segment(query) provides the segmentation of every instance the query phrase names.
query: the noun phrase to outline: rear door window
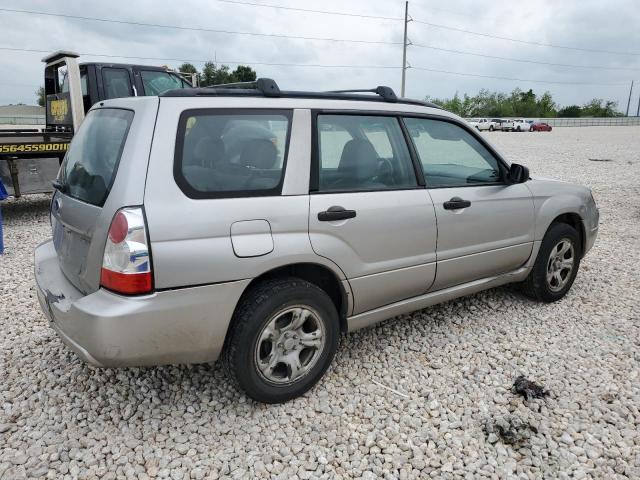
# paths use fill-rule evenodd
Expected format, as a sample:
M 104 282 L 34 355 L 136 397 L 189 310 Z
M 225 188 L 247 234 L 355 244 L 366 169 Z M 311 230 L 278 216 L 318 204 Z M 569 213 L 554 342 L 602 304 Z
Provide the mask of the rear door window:
M 119 98 L 132 96 L 132 90 L 130 78 L 128 70 L 121 68 L 102 68 L 102 73 L 104 89 L 105 99 Z
M 178 132 L 174 173 L 176 181 L 185 194 L 192 198 L 207 198 L 278 195 L 281 191 L 290 130 L 291 112 L 287 110 L 236 111 L 220 110 L 195 110 L 185 112 L 181 115 Z
M 134 114 L 131 110 L 102 108 L 89 112 L 77 134 L 75 135 L 61 167 L 59 181 L 64 187 L 69 196 L 94 205 L 102 206 L 111 187 Z
M 397 118 L 388 116 L 338 115 L 320 114 L 317 119 L 318 149 L 318 188 L 319 192 L 386 190 L 414 188 L 418 185 L 410 154 Z

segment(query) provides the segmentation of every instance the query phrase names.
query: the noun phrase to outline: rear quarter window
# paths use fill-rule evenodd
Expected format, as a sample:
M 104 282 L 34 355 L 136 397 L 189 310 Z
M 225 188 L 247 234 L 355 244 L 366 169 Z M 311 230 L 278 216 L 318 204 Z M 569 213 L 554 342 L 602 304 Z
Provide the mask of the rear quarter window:
M 130 126 L 134 116 L 134 112 L 129 110 L 109 108 L 102 108 L 89 112 L 74 138 L 62 164 L 58 180 L 65 188 L 68 195 L 84 202 L 99 206 L 104 204 L 114 180 Z
M 285 168 L 291 122 L 291 110 L 191 110 L 183 113 L 180 119 L 177 136 L 174 169 L 175 180 L 184 193 L 191 198 L 211 198 L 280 195 Z

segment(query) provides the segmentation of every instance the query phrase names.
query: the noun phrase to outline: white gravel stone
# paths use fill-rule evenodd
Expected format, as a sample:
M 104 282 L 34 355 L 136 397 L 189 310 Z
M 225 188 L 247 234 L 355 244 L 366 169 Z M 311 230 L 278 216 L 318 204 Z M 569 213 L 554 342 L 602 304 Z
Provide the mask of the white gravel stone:
M 555 304 L 537 304 L 510 288 L 499 288 L 397 318 L 370 329 L 343 336 L 335 362 L 319 385 L 303 397 L 280 406 L 253 403 L 229 385 L 218 364 L 113 370 L 93 368 L 81 362 L 50 329 L 37 303 L 32 276 L 33 247 L 50 236 L 47 195 L 3 202 L 6 254 L 0 258 L 0 479 L 37 478 L 171 478 L 178 479 L 257 478 L 456 478 L 460 477 L 527 478 L 640 478 L 640 137 L 640 127 L 555 128 L 551 133 L 483 133 L 510 159 L 529 166 L 532 174 L 586 184 L 592 188 L 601 212 L 600 236 L 592 252 L 583 261 L 575 285 L 566 298 Z M 509 391 L 515 378 L 522 374 L 551 390 L 548 399 L 526 402 Z M 485 433 L 485 424 L 507 418 L 535 427 L 509 446 L 497 431 Z M 590 158 L 612 160 L 594 163 Z M 406 398 L 378 385 L 403 393 Z

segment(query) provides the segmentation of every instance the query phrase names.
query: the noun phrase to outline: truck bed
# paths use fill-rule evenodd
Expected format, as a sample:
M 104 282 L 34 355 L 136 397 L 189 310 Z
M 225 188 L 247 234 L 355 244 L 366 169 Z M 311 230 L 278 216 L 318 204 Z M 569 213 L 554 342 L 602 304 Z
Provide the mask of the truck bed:
M 28 132 L 15 130 L 13 131 L 0 131 L 0 158 L 7 157 L 17 157 L 62 156 L 67 150 L 72 137 L 72 133 L 54 133 Z
M 0 178 L 10 195 L 17 197 L 29 193 L 44 193 L 52 191 L 51 181 L 55 178 L 62 158 L 68 149 L 72 137 L 71 133 L 28 132 L 23 130 L 5 130 L 0 132 Z

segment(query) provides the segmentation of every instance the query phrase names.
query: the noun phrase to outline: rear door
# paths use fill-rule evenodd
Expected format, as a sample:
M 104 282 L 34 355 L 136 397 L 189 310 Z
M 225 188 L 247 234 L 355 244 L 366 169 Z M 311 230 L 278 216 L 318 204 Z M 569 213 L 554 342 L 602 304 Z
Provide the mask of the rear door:
M 405 123 L 412 139 L 423 169 L 426 183 L 434 203 L 438 224 L 437 258 L 438 262 L 436 279 L 432 288 L 435 290 L 514 270 L 523 265 L 528 259 L 532 250 L 534 234 L 534 208 L 531 193 L 524 184 L 510 184 L 505 181 L 507 166 L 472 133 L 456 123 L 442 119 L 426 118 L 405 118 Z
M 95 291 L 98 287 L 106 235 L 112 218 L 119 208 L 143 204 L 144 182 L 158 99 L 147 99 L 143 102 L 128 100 L 110 102 L 108 107 L 95 108 L 89 112 L 72 142 L 58 173 L 57 186 L 51 205 L 51 218 L 54 244 L 61 269 L 69 280 L 84 293 Z
M 429 195 L 419 183 L 399 119 L 394 116 L 318 113 L 314 128 L 316 138 L 311 177 L 309 233 L 313 249 L 316 253 L 333 261 L 342 269 L 349 281 L 353 292 L 355 314 L 424 293 L 431 285 L 435 276 L 435 250 L 437 234 L 434 210 Z

